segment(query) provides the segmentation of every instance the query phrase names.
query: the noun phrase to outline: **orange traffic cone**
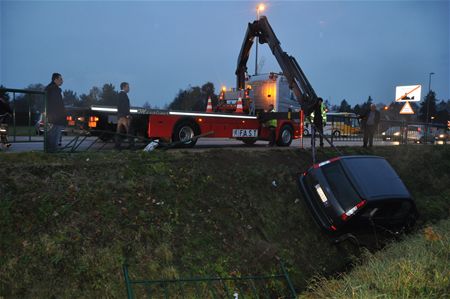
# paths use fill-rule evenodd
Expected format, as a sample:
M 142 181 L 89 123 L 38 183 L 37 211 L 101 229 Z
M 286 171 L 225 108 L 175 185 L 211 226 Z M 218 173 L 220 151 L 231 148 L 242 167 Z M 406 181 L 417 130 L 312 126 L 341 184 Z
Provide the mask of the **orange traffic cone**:
M 244 113 L 243 109 L 242 100 L 240 96 L 237 101 L 237 104 L 235 112 L 238 113 Z
M 209 96 L 207 104 L 206 112 L 213 112 L 212 104 L 211 100 L 211 96 L 210 98 Z

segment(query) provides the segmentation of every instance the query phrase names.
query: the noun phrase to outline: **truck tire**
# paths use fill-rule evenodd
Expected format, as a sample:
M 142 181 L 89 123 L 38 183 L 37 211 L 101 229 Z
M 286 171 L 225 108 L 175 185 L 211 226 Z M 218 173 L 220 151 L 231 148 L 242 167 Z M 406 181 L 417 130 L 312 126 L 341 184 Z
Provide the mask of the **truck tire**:
M 289 125 L 285 125 L 283 126 L 282 126 L 279 133 L 279 137 L 277 141 L 276 142 L 278 146 L 289 146 L 291 143 L 293 139 L 293 130 L 291 126 Z
M 174 142 L 178 142 L 177 147 L 187 148 L 191 148 L 195 146 L 197 139 L 186 142 L 183 142 L 190 139 L 196 135 L 198 134 L 198 130 L 196 130 L 196 125 L 190 122 L 182 122 L 176 125 L 173 133 L 172 140 Z

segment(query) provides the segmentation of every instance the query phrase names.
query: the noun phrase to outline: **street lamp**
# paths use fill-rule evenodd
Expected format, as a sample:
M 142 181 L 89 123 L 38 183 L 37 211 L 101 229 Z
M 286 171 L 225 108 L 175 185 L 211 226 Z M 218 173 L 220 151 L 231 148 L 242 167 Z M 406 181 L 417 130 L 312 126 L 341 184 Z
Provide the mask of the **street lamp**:
M 426 119 L 426 123 L 428 123 L 429 119 L 429 106 L 430 98 L 428 98 L 427 101 L 427 108 Z M 428 95 L 430 95 L 431 89 L 431 76 L 435 74 L 434 72 L 430 72 L 429 75 L 429 90 Z
M 258 49 L 259 37 L 256 37 L 256 47 L 255 64 L 255 75 L 257 75 L 258 59 Z M 258 5 L 256 10 L 257 12 L 257 19 L 259 22 L 260 16 L 260 12 L 264 11 L 265 9 L 265 5 L 261 3 L 261 4 Z

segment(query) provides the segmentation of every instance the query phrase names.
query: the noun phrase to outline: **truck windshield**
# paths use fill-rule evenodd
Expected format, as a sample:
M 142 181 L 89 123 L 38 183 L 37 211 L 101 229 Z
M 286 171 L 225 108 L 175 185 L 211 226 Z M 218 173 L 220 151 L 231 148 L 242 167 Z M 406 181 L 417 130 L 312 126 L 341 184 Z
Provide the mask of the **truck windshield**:
M 344 211 L 347 211 L 354 207 L 361 201 L 359 196 L 353 187 L 351 183 L 344 172 L 344 171 L 339 161 L 334 163 L 331 163 L 324 166 L 322 168 L 323 173 L 335 197 L 340 204 Z

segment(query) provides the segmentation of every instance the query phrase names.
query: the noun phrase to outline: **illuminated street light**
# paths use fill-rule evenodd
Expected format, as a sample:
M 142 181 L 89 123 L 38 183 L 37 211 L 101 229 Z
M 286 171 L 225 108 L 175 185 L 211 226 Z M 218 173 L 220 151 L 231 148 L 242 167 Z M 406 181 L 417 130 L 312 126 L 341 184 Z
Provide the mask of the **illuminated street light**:
M 262 2 L 261 4 L 259 4 L 257 8 L 258 18 L 259 20 L 259 13 L 265 10 L 265 6 Z
M 259 39 L 260 38 L 256 37 L 256 47 L 255 64 L 255 75 L 257 75 L 258 59 L 258 47 Z M 257 19 L 259 22 L 260 16 L 260 12 L 261 12 L 265 10 L 265 5 L 262 3 L 258 5 L 256 10 L 257 12 Z

